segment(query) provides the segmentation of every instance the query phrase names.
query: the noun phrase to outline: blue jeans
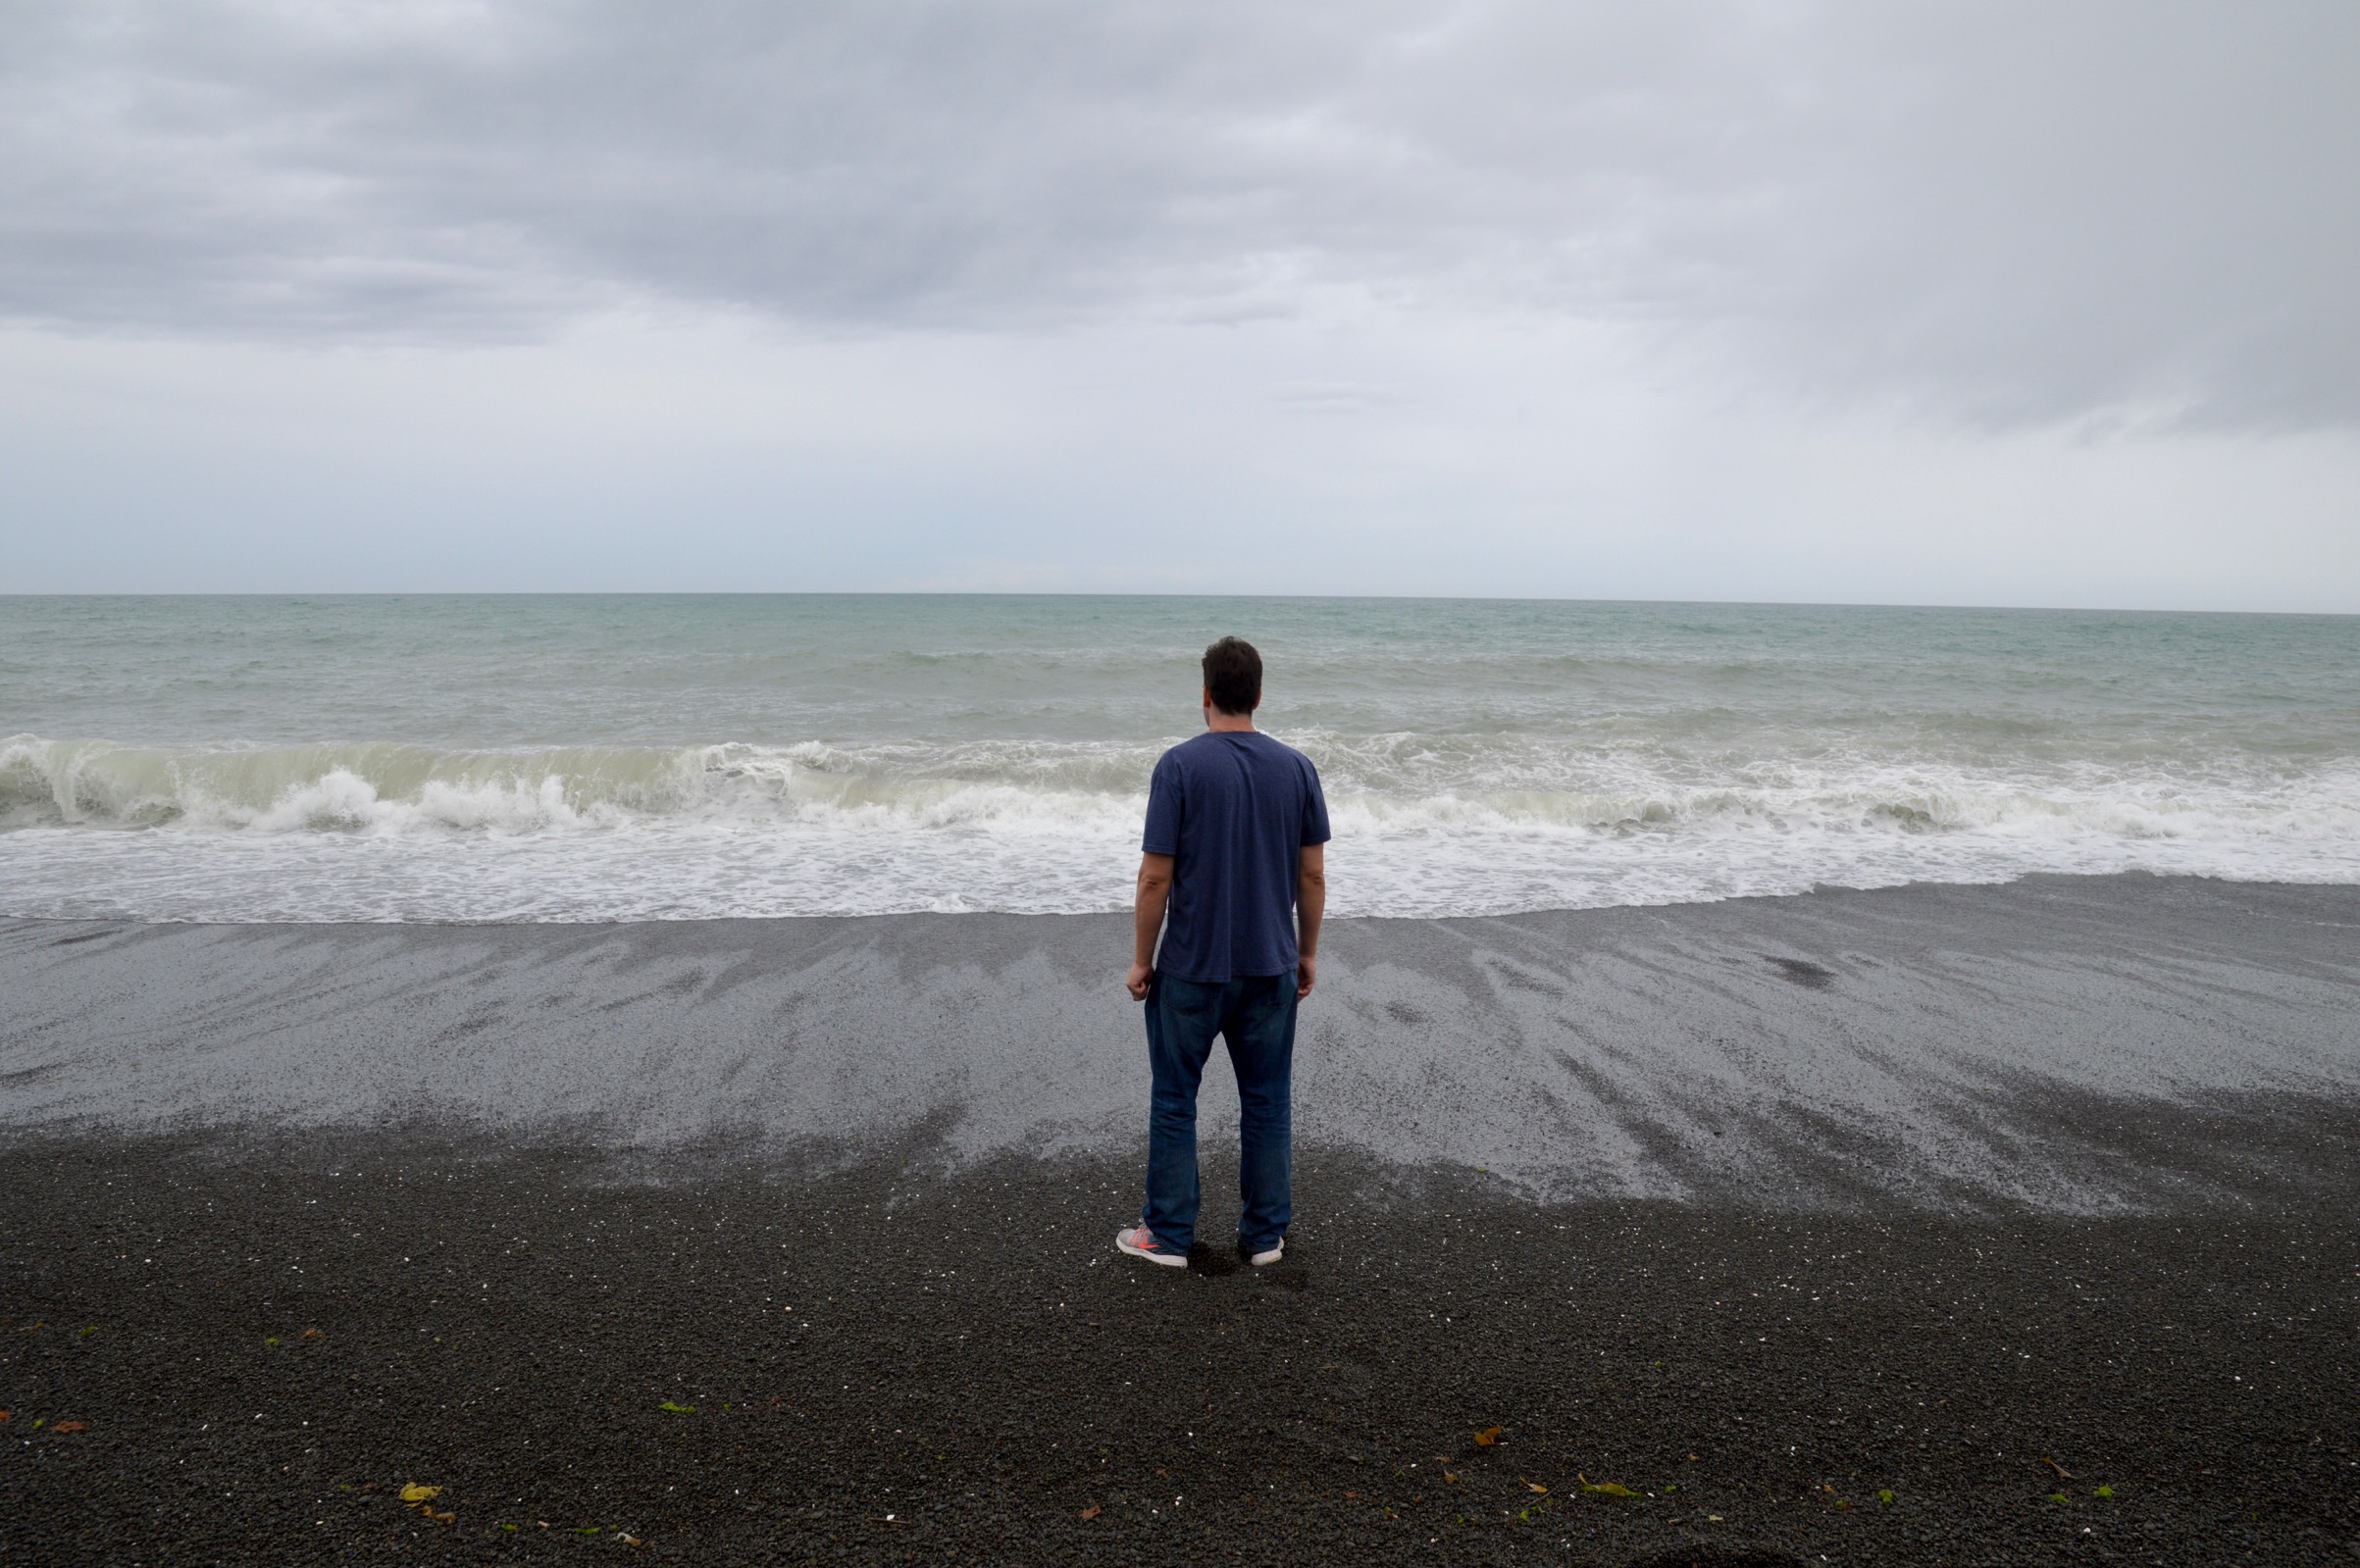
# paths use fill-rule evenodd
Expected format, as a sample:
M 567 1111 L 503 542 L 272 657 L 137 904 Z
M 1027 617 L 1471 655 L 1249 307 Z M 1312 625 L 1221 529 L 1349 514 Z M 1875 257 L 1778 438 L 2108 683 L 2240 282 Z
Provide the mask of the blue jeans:
M 1145 1003 L 1153 1080 L 1146 1200 L 1142 1220 L 1162 1246 L 1183 1253 L 1193 1244 L 1202 1195 L 1197 1145 L 1197 1103 L 1202 1075 L 1216 1034 L 1227 1043 L 1241 1100 L 1241 1243 L 1254 1252 L 1274 1246 L 1291 1223 L 1291 1072 L 1297 1011 L 1297 976 L 1241 977 L 1223 985 L 1197 983 L 1157 974 Z

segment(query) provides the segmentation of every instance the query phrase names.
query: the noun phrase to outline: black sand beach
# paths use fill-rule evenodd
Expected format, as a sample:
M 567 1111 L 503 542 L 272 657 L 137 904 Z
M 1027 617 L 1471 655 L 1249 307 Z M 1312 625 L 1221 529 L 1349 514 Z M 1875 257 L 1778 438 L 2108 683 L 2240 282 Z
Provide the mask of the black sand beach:
M 2125 877 L 1479 920 L 1338 925 L 1303 1042 L 1300 1225 L 1278 1269 L 1147 1271 L 1106 1244 L 1136 1204 L 1137 1021 L 1116 986 L 1121 921 L 963 917 L 591 928 L 264 928 L 0 925 L 0 1555 L 17 1562 L 554 1561 L 591 1551 L 705 1561 L 2360 1562 L 2359 891 Z

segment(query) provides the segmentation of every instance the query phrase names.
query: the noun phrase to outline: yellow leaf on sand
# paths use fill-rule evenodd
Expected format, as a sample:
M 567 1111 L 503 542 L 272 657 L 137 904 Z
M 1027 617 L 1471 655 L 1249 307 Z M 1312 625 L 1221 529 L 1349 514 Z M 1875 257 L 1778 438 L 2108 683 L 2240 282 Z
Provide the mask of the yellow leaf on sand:
M 1548 1494 L 1548 1488 L 1542 1485 L 1533 1483 L 1519 1476 L 1520 1481 L 1531 1491 L 1544 1495 Z
M 414 1504 L 423 1503 L 437 1496 L 443 1489 L 439 1487 L 429 1487 L 414 1483 L 408 1483 L 401 1488 L 399 1495 L 403 1502 Z
M 1577 1474 L 1577 1478 L 1586 1492 L 1603 1494 L 1620 1497 L 1632 1497 L 1638 1495 L 1633 1491 L 1617 1483 L 1612 1482 L 1593 1484 L 1588 1482 L 1585 1475 Z
M 1504 1429 L 1497 1425 L 1474 1432 L 1474 1442 L 1479 1446 L 1486 1447 L 1496 1445 L 1500 1440 Z
M 431 1508 L 422 1507 L 421 1512 L 427 1518 L 439 1524 L 449 1525 L 455 1522 L 455 1511 L 436 1512 Z

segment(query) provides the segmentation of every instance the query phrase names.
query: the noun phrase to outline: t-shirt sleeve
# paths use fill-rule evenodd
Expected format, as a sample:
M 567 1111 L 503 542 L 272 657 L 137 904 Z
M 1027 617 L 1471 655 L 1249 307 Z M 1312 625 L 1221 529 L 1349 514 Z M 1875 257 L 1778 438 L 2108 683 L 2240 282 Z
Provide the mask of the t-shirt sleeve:
M 1145 853 L 1176 856 L 1179 844 L 1183 806 L 1178 770 L 1167 756 L 1159 760 L 1153 773 L 1142 846 Z
M 1315 766 L 1306 758 L 1302 765 L 1307 776 L 1300 844 L 1306 847 L 1326 843 L 1331 835 L 1324 796 Z

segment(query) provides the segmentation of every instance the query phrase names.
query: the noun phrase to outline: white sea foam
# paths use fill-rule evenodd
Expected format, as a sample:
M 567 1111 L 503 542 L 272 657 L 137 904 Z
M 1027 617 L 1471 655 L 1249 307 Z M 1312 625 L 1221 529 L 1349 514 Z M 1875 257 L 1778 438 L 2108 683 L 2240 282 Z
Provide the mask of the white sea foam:
M 1272 667 L 1265 725 L 1318 761 L 1332 805 L 1338 913 L 1444 915 L 2128 868 L 2255 879 L 2360 880 L 2360 618 L 1319 600 L 531 596 L 515 599 L 10 599 L 0 617 L 0 912 L 171 919 L 560 920 L 933 910 L 1106 910 L 1126 903 L 1153 760 L 1195 722 L 1196 650 L 1221 630 L 1257 639 Z
M 1013 741 L 445 750 L 407 745 L 143 748 L 15 735 L 0 748 L 0 914 L 249 920 L 584 920 L 983 910 L 1044 912 L 1116 909 L 1126 903 L 1148 774 L 1161 743 Z M 2360 766 L 2334 760 L 2298 778 L 2215 758 L 1976 767 L 1816 747 L 1800 759 L 1719 760 L 1634 739 L 1309 734 L 1298 737 L 1320 763 L 1331 794 L 1335 913 L 1430 916 L 1704 899 L 1930 880 L 1993 882 L 2038 871 L 2147 871 L 2273 880 L 2360 882 Z

